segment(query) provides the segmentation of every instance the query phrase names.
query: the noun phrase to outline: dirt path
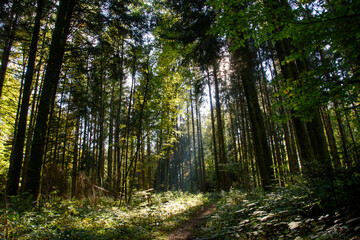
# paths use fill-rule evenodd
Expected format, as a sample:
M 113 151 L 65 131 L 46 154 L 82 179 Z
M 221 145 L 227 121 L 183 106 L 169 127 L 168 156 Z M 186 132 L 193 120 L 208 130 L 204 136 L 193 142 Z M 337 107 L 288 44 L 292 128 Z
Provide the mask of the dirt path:
M 188 240 L 192 239 L 198 235 L 199 234 L 197 234 L 201 226 L 201 225 L 205 224 L 206 220 L 215 210 L 215 204 L 211 205 L 210 205 L 203 208 L 199 211 L 192 217 L 184 225 L 170 233 L 167 237 L 168 240 Z

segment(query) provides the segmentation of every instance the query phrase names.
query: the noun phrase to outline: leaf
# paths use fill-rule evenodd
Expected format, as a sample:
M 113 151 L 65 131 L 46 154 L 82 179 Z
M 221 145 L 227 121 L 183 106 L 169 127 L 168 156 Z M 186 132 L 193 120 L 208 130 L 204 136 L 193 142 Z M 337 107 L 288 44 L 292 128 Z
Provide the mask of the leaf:
M 299 221 L 295 221 L 297 222 L 294 221 L 292 223 L 291 221 L 288 225 L 290 229 L 290 230 L 294 230 L 299 227 L 299 225 L 303 222 Z

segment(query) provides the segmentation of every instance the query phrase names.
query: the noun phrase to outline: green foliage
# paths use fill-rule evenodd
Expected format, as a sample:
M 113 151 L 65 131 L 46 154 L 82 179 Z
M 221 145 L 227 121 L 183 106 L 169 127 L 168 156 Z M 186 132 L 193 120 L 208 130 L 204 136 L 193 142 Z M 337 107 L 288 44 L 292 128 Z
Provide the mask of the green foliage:
M 2 96 L 0 100 L 0 196 L 4 193 L 8 169 L 11 150 L 11 146 L 16 116 L 18 103 L 17 96 L 18 98 L 18 92 L 20 88 L 20 83 L 15 80 L 9 73 L 10 76 L 5 79 L 5 83 Z
M 297 117 L 309 119 L 313 109 L 327 103 L 331 100 L 357 99 L 359 90 L 358 84 L 359 68 L 359 51 L 360 41 L 358 31 L 359 25 L 358 21 L 359 15 L 354 12 L 359 12 L 360 6 L 358 2 L 336 1 L 332 2 L 322 1 L 302 1 L 288 2 L 243 0 L 239 1 L 231 0 L 212 0 L 207 3 L 217 11 L 216 25 L 211 29 L 210 33 L 219 34 L 229 39 L 233 50 L 243 47 L 247 39 L 252 39 L 257 47 L 262 47 L 266 44 L 274 45 L 285 39 L 290 45 L 282 65 L 292 63 L 297 65 L 299 60 L 306 62 L 306 69 L 302 69 L 297 79 L 287 79 L 279 93 L 286 102 L 287 107 L 294 110 Z
M 315 178 L 306 181 L 299 179 L 296 185 L 285 188 L 280 188 L 272 193 L 264 193 L 263 191 L 255 190 L 247 193 L 236 190 L 232 190 L 227 193 L 223 192 L 220 200 L 217 206 L 217 211 L 212 218 L 203 229 L 204 236 L 200 239 L 296 239 L 297 237 L 303 239 L 349 239 L 356 231 L 347 225 L 350 220 L 357 216 L 355 211 L 352 216 L 347 214 L 357 208 L 354 200 L 355 196 L 359 196 L 359 187 L 360 181 L 358 173 L 354 172 L 351 178 L 348 174 L 345 179 L 338 174 L 334 184 L 327 178 Z M 333 192 L 336 192 L 338 198 L 334 199 Z M 354 192 L 347 191 L 345 185 Z
M 217 25 L 209 32 L 213 34 L 218 33 L 223 36 L 225 36 L 232 41 L 231 49 L 237 49 L 245 45 L 245 40 L 251 38 L 259 45 L 267 39 L 269 33 L 273 32 L 274 26 L 267 21 L 267 17 L 265 14 L 263 2 L 258 1 L 254 2 L 250 1 L 238 1 L 230 0 L 224 1 L 218 0 L 214 0 L 207 3 L 217 11 Z M 261 25 L 262 32 L 258 33 L 259 25 Z
M 64 199 L 54 196 L 37 207 L 32 207 L 31 202 L 17 197 L 10 200 L 7 207 L 2 206 L 1 210 L 0 227 L 3 235 L 0 237 L 12 239 L 65 239 L 152 239 L 163 234 L 180 225 L 182 222 L 187 220 L 191 213 L 210 200 L 207 195 L 200 194 L 196 195 L 188 193 L 178 192 L 164 192 L 166 193 L 152 194 L 150 203 L 141 198 L 142 194 L 136 194 L 140 198 L 134 200 L 132 205 L 122 206 L 118 206 L 118 202 L 110 198 L 105 197 L 97 199 L 96 204 L 91 204 L 86 200 Z

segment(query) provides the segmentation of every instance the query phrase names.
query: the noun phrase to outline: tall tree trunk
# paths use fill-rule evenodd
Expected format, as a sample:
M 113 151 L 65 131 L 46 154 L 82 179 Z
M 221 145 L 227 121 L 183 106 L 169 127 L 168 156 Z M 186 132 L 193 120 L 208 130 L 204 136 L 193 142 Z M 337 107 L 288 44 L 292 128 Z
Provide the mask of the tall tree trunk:
M 196 105 L 196 111 L 197 119 L 196 121 L 197 125 L 198 145 L 199 155 L 198 159 L 199 169 L 200 191 L 204 192 L 205 194 L 206 190 L 206 185 L 205 166 L 204 155 L 202 138 L 201 119 L 201 114 L 199 110 L 198 102 L 197 98 L 199 97 L 197 95 L 196 97 L 195 103 Z
M 339 114 L 338 103 L 335 101 L 334 103 L 336 120 L 337 120 L 340 137 L 342 143 L 343 159 L 343 163 L 348 169 L 351 165 L 351 160 L 350 155 L 348 151 L 348 141 L 346 137 L 345 131 L 340 113 Z
M 193 145 L 194 161 L 194 179 L 197 184 L 197 187 L 199 187 L 198 167 L 197 154 L 196 147 L 195 130 L 194 112 L 193 107 L 193 96 L 191 92 L 190 94 L 190 100 L 191 112 L 192 130 Z
M 124 41 L 122 40 L 121 50 L 121 54 L 120 59 L 117 55 L 116 58 L 120 61 L 119 66 L 120 64 L 120 72 L 116 74 L 118 78 L 119 82 L 119 99 L 117 105 L 117 109 L 115 125 L 115 156 L 114 164 L 116 163 L 117 167 L 115 168 L 114 166 L 114 174 L 115 172 L 116 170 L 116 175 L 115 174 L 113 175 L 116 176 L 116 186 L 115 188 L 118 192 L 120 191 L 121 175 L 121 157 L 120 136 L 120 132 L 121 110 L 122 106 L 123 86 L 123 65 L 124 49 L 123 51 L 124 45 Z
M 54 146 L 54 151 L 51 155 L 53 159 L 52 163 L 54 164 L 58 164 L 59 163 L 58 158 L 59 154 L 58 153 L 58 148 L 60 144 L 59 141 L 59 133 L 62 120 L 63 102 L 65 90 L 65 81 L 63 81 L 63 84 L 60 98 L 59 109 L 57 119 L 54 117 L 55 133 L 55 141 L 52 145 Z M 64 78 L 64 80 L 66 76 L 65 74 Z M 45 153 L 46 155 L 46 152 Z
M 25 76 L 25 80 L 22 99 L 21 106 L 20 115 L 15 138 L 15 144 L 12 150 L 14 158 L 10 160 L 9 172 L 7 182 L 7 188 L 6 190 L 8 195 L 15 195 L 17 194 L 20 177 L 21 169 L 23 158 L 24 147 L 26 131 L 27 115 L 30 101 L 31 89 L 32 81 L 34 73 L 35 63 L 38 41 L 40 29 L 40 25 L 43 9 L 43 0 L 38 0 L 37 12 L 36 14 L 29 54 L 28 64 Z
M 244 178 L 243 179 L 243 185 L 246 190 L 250 189 L 250 174 L 249 167 L 250 165 L 249 160 L 251 157 L 249 158 L 249 150 L 248 137 L 247 122 L 245 106 L 245 100 L 239 93 L 239 106 L 240 104 L 238 111 L 240 115 L 241 123 L 240 130 L 241 128 L 241 134 L 242 150 L 243 162 L 242 162 Z
M 80 122 L 81 120 L 80 115 L 79 115 L 76 121 L 75 139 L 74 146 L 73 160 L 71 178 L 71 197 L 75 197 L 76 195 L 76 187 L 78 172 L 78 146 L 80 131 Z
M 201 114 L 199 111 L 200 127 L 199 125 L 200 133 L 200 138 L 201 156 L 201 163 L 202 169 L 201 167 L 202 173 L 202 184 L 201 191 L 205 193 L 207 191 L 206 180 L 206 171 L 204 155 L 203 139 L 202 135 L 201 118 Z
M 235 133 L 235 126 L 233 117 L 233 113 L 232 108 L 228 102 L 229 112 L 228 110 L 230 122 L 230 128 L 232 140 L 233 145 L 233 149 L 234 163 L 238 163 L 238 154 L 236 138 Z
M 240 48 L 233 53 L 235 67 L 238 75 L 241 78 L 244 89 L 244 91 L 247 102 L 250 120 L 256 160 L 258 164 L 259 169 L 261 178 L 261 184 L 264 190 L 271 190 L 271 186 L 274 182 L 274 172 L 272 168 L 272 162 L 271 155 L 267 140 L 267 136 L 263 118 L 261 110 L 259 104 L 258 97 L 255 85 L 254 72 L 254 66 L 253 64 L 254 58 L 253 54 L 250 49 L 249 43 L 246 43 L 245 47 Z
M 71 110 L 69 106 L 67 109 L 65 124 L 65 126 L 64 128 L 65 132 L 63 140 L 62 154 L 62 158 L 61 163 L 65 174 L 67 173 L 68 167 L 68 161 L 66 161 L 66 156 L 68 144 L 68 139 L 69 135 L 67 130 L 68 130 L 70 126 L 74 126 L 71 123 L 71 119 L 72 119 L 70 111 Z M 69 99 L 71 99 L 71 94 L 69 94 Z M 69 91 L 72 92 L 72 90 Z M 67 102 L 68 104 L 70 103 L 68 102 Z M 76 119 L 77 121 L 77 118 Z M 69 125 L 70 124 L 72 125 Z M 76 127 L 76 124 L 75 125 Z
M 54 31 L 52 37 L 52 42 L 50 47 L 48 63 L 44 80 L 44 84 L 39 104 L 39 108 L 35 128 L 31 154 L 26 177 L 27 179 L 25 184 L 24 191 L 33 195 L 33 197 L 37 197 L 39 193 L 39 187 L 44 150 L 45 144 L 46 134 L 48 127 L 48 116 L 51 110 L 50 107 L 54 101 L 54 97 L 57 87 L 64 53 L 66 41 L 68 35 L 73 9 L 76 1 L 70 0 L 61 0 L 57 15 Z
M 150 189 L 152 185 L 152 173 L 151 156 L 151 147 L 150 132 L 148 132 L 147 137 L 147 188 Z
M 104 172 L 105 168 L 104 149 L 104 116 L 105 108 L 104 97 L 105 87 L 103 83 L 103 65 L 101 62 L 101 68 L 100 75 L 101 73 L 100 80 L 100 100 L 99 121 L 99 131 L 98 148 L 99 152 L 98 157 L 98 169 L 97 173 L 98 183 L 102 188 L 103 186 Z
M 113 156 L 114 150 L 113 152 L 114 146 L 113 138 L 114 129 L 113 131 L 114 125 L 114 105 L 115 85 L 115 80 L 112 85 L 111 95 L 110 106 L 110 110 L 109 115 L 110 113 L 110 117 L 109 121 L 110 121 L 109 127 L 108 146 L 108 152 L 107 171 L 107 180 L 108 188 L 111 189 L 112 189 L 112 182 L 113 164 Z
M 149 61 L 147 61 L 147 73 L 145 87 L 145 91 L 142 100 L 142 104 L 139 98 L 140 108 L 140 110 L 138 120 L 139 122 L 137 136 L 136 141 L 136 145 L 135 154 L 130 164 L 129 171 L 131 168 L 133 164 L 133 174 L 131 183 L 129 189 L 129 197 L 128 202 L 130 202 L 133 188 L 135 179 L 135 176 L 137 168 L 137 163 L 141 153 L 141 147 L 143 144 L 142 138 L 143 132 L 142 130 L 143 126 L 143 115 L 144 109 L 148 99 L 148 94 L 149 86 L 151 78 L 149 75 L 150 71 Z
M 267 128 L 269 136 L 269 141 L 271 145 L 271 151 L 273 155 L 273 161 L 277 166 L 276 170 L 278 174 L 278 179 L 281 187 L 284 185 L 284 181 L 286 181 L 286 172 L 284 167 L 284 159 L 281 155 L 280 147 L 281 143 L 276 128 L 274 121 L 271 121 L 270 116 L 272 116 L 272 110 L 270 96 L 268 86 L 266 79 L 266 75 L 265 70 L 262 63 L 263 62 L 260 51 L 257 51 L 260 61 L 261 75 L 262 77 L 260 81 L 261 91 L 261 95 L 265 106 L 263 106 L 265 114 L 267 114 Z
M 146 142 L 145 137 L 141 147 L 141 155 L 140 159 L 141 164 L 140 175 L 141 182 L 140 183 L 141 189 L 145 190 L 148 189 L 147 186 L 146 176 L 145 157 L 145 150 Z
M 180 136 L 179 147 L 178 156 L 180 163 L 180 167 L 179 171 L 180 177 L 179 181 L 180 180 L 179 186 L 182 191 L 185 191 L 184 186 L 184 165 L 186 157 L 186 155 L 184 147 L 184 136 L 181 136 L 181 134 L 179 134 Z M 180 122 L 182 122 L 182 121 L 180 118 Z M 181 118 L 181 116 L 179 117 Z
M 217 64 L 214 64 L 213 67 L 214 80 L 215 88 L 215 94 L 216 112 L 217 128 L 217 132 L 219 143 L 219 162 L 220 184 L 220 188 L 223 190 L 228 191 L 230 188 L 230 181 L 227 168 L 227 161 L 226 157 L 225 144 L 223 127 L 221 110 L 219 84 L 217 74 L 218 67 Z
M 17 109 L 14 122 L 13 133 L 14 131 L 13 136 L 14 136 L 11 142 L 11 153 L 9 158 L 10 166 L 8 167 L 11 167 L 11 165 L 14 160 L 14 158 L 15 152 L 13 151 L 15 147 L 19 120 L 20 115 L 21 103 L 21 98 L 23 93 L 24 83 L 26 65 L 25 56 L 25 52 L 23 52 L 23 62 L 24 62 L 23 66 L 22 70 L 23 68 L 21 79 L 19 95 L 17 105 Z M 20 166 L 20 171 L 21 169 L 21 164 Z M 8 174 L 10 173 L 8 170 Z
M 292 123 L 290 119 L 287 124 L 286 122 L 282 123 L 282 128 L 284 133 L 286 150 L 287 155 L 289 164 L 289 169 L 291 174 L 295 174 L 296 175 L 300 173 L 300 169 L 299 164 L 297 157 L 296 150 L 295 141 L 291 131 Z M 274 58 L 274 54 L 272 50 L 271 52 L 271 59 L 274 72 L 274 75 L 271 71 L 272 79 L 273 79 L 278 76 L 278 72 L 277 67 L 280 68 L 280 66 L 276 65 Z M 285 108 L 282 104 L 279 108 L 280 115 L 284 115 L 285 113 Z M 276 86 L 276 91 L 279 92 L 278 88 L 280 87 Z M 283 99 L 279 98 L 279 100 L 283 102 Z
M 308 132 L 305 122 L 298 117 L 293 115 L 292 120 L 294 125 L 296 137 L 300 152 L 302 169 L 305 174 L 312 174 L 313 166 L 315 162 L 315 156 Z M 285 79 L 298 79 L 298 72 L 295 63 L 291 62 L 292 63 L 286 63 L 281 65 L 281 70 L 283 75 Z M 277 41 L 275 45 L 279 59 L 281 62 L 285 61 L 285 57 L 287 56 L 287 52 L 290 50 L 286 48 L 286 45 L 284 41 Z M 294 110 L 291 110 L 292 114 L 294 114 Z
M 38 97 L 38 93 L 39 81 L 41 73 L 42 62 L 43 56 L 41 56 L 38 65 L 37 75 L 36 79 L 35 84 L 32 103 L 31 106 L 31 111 L 28 130 L 26 139 L 27 139 L 26 143 L 24 161 L 22 169 L 21 177 L 22 179 L 20 193 L 22 194 L 24 188 L 26 177 L 28 163 L 30 158 L 31 146 L 34 127 L 34 122 L 37 115 Z M 44 47 L 44 43 L 42 44 L 43 46 L 41 47 Z M 40 85 L 42 85 L 41 82 Z
M 332 126 L 329 114 L 323 110 L 321 111 L 322 117 L 324 122 L 325 130 L 329 144 L 330 150 L 330 152 L 332 156 L 332 160 L 335 168 L 340 168 L 341 166 L 340 158 L 339 157 L 336 142 Z
M 189 102 L 187 102 L 187 120 L 187 135 L 188 145 L 189 159 L 189 163 L 190 181 L 190 190 L 192 193 L 194 189 L 193 182 L 193 171 L 191 159 L 192 159 L 191 141 L 190 132 L 190 119 L 189 106 Z M 190 98 L 191 96 L 191 89 L 190 91 Z
M 349 117 L 348 119 L 348 114 L 346 111 L 344 115 L 345 115 L 346 124 L 349 132 L 349 136 L 350 135 L 352 142 L 352 143 L 353 146 L 351 147 L 355 148 L 356 146 L 356 142 L 353 134 L 353 130 L 350 124 Z M 342 102 L 342 106 L 344 109 L 344 105 Z
M 133 97 L 136 78 L 135 80 L 136 72 L 136 60 L 137 62 L 136 56 L 137 58 L 136 53 L 134 53 L 134 57 L 132 65 L 132 81 L 130 91 L 129 102 L 127 114 L 127 118 L 126 127 L 127 125 L 126 132 L 126 142 L 124 145 L 125 151 L 123 149 L 123 152 L 125 152 L 125 159 L 123 170 L 123 177 L 122 186 L 123 190 L 121 192 L 120 201 L 125 193 L 124 197 L 126 202 L 127 198 L 127 181 L 128 167 L 129 151 L 130 131 L 130 127 L 131 113 Z
M 314 165 L 319 167 L 315 170 L 320 170 L 319 166 L 326 166 L 326 170 L 330 168 L 329 164 L 328 153 L 326 155 L 327 148 L 321 121 L 318 120 L 318 109 L 314 107 L 315 115 L 312 125 L 308 130 L 305 123 L 305 122 L 295 115 L 296 111 L 295 109 L 291 109 L 292 117 L 301 157 L 301 163 L 303 172 L 308 175 L 314 173 Z M 288 81 L 295 83 L 298 88 L 302 88 L 303 81 L 300 76 L 300 74 L 307 70 L 305 61 L 301 60 L 293 61 L 289 62 L 285 61 L 286 56 L 288 56 L 296 49 L 292 44 L 290 38 L 285 38 L 276 41 L 275 46 L 280 61 L 285 63 L 280 65 L 284 78 Z M 264 3 L 271 12 L 271 21 L 274 21 L 285 16 L 290 19 L 293 18 L 290 5 L 285 1 L 276 1 L 266 0 Z M 309 135 L 316 135 L 319 141 L 319 149 L 314 148 Z M 283 22 L 277 24 L 278 25 L 275 31 L 281 31 L 284 27 Z M 316 155 L 320 156 L 317 160 Z M 310 134 L 309 131 L 313 131 Z
M 82 125 L 83 130 L 83 134 L 81 146 L 81 154 L 80 158 L 81 160 L 79 163 L 79 169 L 80 171 L 85 169 L 85 162 L 86 156 L 88 149 L 88 142 L 86 141 L 89 141 L 88 136 L 89 127 L 88 124 L 88 114 L 85 106 L 84 111 L 84 122 Z
M 210 75 L 208 69 L 207 71 L 208 84 L 209 92 L 209 98 L 211 115 L 211 119 L 212 135 L 213 149 L 214 159 L 215 171 L 216 189 L 218 191 L 220 191 L 220 175 L 218 161 L 217 147 L 216 136 L 215 122 L 213 106 L 212 99 L 212 92 L 211 88 Z
M 332 167 L 331 165 L 330 158 L 328 150 L 328 146 L 325 137 L 323 129 L 324 129 L 319 110 L 318 109 L 314 109 L 313 115 L 313 119 L 309 122 L 307 122 L 307 128 L 309 133 L 310 139 L 310 141 L 313 147 L 313 149 L 317 149 L 314 152 L 315 156 L 317 160 L 318 165 L 319 163 L 318 170 L 323 171 L 330 171 Z

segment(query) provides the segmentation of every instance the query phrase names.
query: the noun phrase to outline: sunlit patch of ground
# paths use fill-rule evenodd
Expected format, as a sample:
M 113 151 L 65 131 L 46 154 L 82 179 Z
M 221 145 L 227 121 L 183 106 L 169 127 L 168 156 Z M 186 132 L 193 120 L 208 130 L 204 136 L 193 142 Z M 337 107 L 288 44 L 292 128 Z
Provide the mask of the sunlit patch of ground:
M 164 236 L 171 230 L 176 228 L 189 218 L 190 214 L 199 209 L 199 207 L 209 201 L 207 195 L 201 194 L 194 194 L 178 192 L 167 192 L 169 193 L 153 194 L 150 203 L 144 200 L 134 201 L 136 204 L 119 207 L 112 199 L 104 198 L 98 200 L 96 205 L 92 205 L 85 201 L 53 199 L 45 204 L 39 209 L 30 209 L 23 212 L 16 211 L 16 202 L 7 209 L 0 209 L 1 213 L 0 226 L 3 231 L 1 238 L 32 239 L 152 239 Z
M 284 188 L 272 193 L 266 193 L 259 191 L 254 191 L 249 193 L 233 190 L 228 193 L 224 193 L 217 205 L 217 210 L 202 229 L 202 236 L 196 239 L 265 239 L 269 240 L 288 239 L 294 239 L 298 240 L 307 239 L 360 239 L 360 216 L 357 217 L 345 212 L 336 211 L 333 209 L 323 208 L 319 199 L 311 198 L 309 193 L 304 189 L 300 189 Z
M 197 212 L 184 224 L 177 229 L 176 229 L 167 236 L 166 237 L 167 240 L 185 240 L 192 239 L 201 235 L 201 232 L 199 231 L 201 227 L 214 212 L 216 208 L 214 204 L 210 205 L 205 206 Z

